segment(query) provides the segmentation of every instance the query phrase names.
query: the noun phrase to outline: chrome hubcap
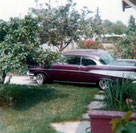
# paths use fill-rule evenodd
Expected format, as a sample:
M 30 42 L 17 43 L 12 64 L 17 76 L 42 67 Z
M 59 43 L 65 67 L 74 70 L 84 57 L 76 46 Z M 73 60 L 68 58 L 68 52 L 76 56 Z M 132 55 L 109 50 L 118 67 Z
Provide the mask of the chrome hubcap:
M 108 80 L 104 79 L 106 80 L 101 80 L 99 81 L 99 85 L 102 90 L 104 90 L 110 87 L 111 85 L 112 87 L 112 81 L 110 80 Z
M 39 84 L 43 84 L 43 76 L 40 74 L 38 74 L 36 78 L 37 83 Z

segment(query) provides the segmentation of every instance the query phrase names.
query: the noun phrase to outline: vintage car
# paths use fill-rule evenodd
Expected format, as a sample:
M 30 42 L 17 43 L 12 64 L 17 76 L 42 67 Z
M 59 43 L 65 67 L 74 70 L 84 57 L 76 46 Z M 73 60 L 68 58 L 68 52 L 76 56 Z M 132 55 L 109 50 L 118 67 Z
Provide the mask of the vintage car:
M 136 82 L 136 60 L 134 59 L 116 59 L 111 56 L 108 52 L 103 50 L 85 49 L 78 49 L 80 50 L 75 50 L 67 52 L 61 54 L 65 57 L 65 61 L 61 62 L 59 61 L 56 63 L 52 64 L 51 68 L 47 69 L 43 66 L 37 66 L 39 67 L 33 66 L 29 66 L 28 68 L 29 70 L 28 75 L 32 77 L 36 75 L 36 80 L 38 84 L 42 84 L 47 81 L 49 80 L 55 82 L 75 83 L 90 84 L 98 84 L 100 88 L 104 90 L 106 88 L 113 83 L 118 80 L 127 79 L 132 80 L 132 82 Z

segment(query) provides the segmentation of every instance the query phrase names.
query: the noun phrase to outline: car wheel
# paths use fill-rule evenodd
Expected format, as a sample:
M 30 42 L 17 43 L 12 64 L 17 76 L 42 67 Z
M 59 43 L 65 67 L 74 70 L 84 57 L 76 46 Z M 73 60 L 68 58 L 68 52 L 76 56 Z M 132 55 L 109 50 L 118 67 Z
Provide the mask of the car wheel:
M 101 79 L 98 84 L 101 90 L 104 90 L 108 88 L 113 85 L 113 81 L 110 79 Z
M 44 74 L 40 73 L 39 72 L 36 76 L 36 82 L 40 85 L 42 85 L 46 80 L 46 78 Z

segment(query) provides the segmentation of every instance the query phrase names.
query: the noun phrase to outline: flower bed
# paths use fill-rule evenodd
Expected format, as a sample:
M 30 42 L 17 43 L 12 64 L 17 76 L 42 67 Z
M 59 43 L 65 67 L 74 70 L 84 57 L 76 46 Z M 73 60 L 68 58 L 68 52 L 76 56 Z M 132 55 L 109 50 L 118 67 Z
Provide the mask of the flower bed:
M 112 129 L 113 131 L 113 133 L 116 133 L 116 130 L 120 130 L 119 131 L 118 133 L 122 133 L 122 131 L 125 131 L 132 130 L 134 131 L 129 133 L 136 133 L 133 128 L 135 128 L 136 126 L 136 121 L 134 121 L 132 122 L 131 120 L 136 120 L 136 100 L 136 85 L 127 80 L 123 80 L 122 84 L 118 82 L 113 85 L 109 86 L 109 88 L 106 88 L 104 92 L 103 91 L 104 99 L 102 100 L 105 105 L 104 110 L 106 109 L 109 111 L 98 110 L 94 110 L 89 113 L 91 128 L 91 133 L 112 133 Z M 131 115 L 132 112 L 132 111 L 135 112 Z M 126 113 L 127 112 L 131 112 L 131 113 Z M 114 119 L 114 118 L 118 118 L 119 119 Z M 131 122 L 129 122 L 130 119 Z M 112 128 L 113 126 L 113 130 Z M 124 115 L 125 114 L 125 117 Z

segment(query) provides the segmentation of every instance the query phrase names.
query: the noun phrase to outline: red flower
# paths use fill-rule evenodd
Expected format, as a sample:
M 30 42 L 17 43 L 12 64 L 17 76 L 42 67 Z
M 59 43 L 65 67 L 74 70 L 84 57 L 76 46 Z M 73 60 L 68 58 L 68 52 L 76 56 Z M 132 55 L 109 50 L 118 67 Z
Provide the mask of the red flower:
M 90 48 L 94 43 L 95 45 L 95 41 L 91 40 L 86 41 L 83 45 L 83 47 L 88 48 Z

